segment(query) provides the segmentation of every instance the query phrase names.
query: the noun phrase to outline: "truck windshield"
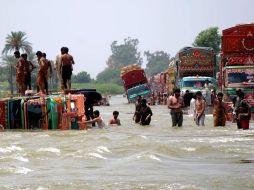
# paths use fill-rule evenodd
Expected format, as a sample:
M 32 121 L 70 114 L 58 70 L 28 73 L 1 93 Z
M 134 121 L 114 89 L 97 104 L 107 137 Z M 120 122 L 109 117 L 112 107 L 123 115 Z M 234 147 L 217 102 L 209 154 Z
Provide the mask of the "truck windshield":
M 192 80 L 190 81 L 183 81 L 183 87 L 196 88 L 203 88 L 205 84 L 206 81 L 204 80 L 194 80 L 196 81 Z M 209 83 L 211 83 L 210 80 Z
M 254 68 L 247 68 L 239 69 L 235 68 L 233 69 L 227 69 L 227 75 L 228 83 L 253 83 L 254 81 Z

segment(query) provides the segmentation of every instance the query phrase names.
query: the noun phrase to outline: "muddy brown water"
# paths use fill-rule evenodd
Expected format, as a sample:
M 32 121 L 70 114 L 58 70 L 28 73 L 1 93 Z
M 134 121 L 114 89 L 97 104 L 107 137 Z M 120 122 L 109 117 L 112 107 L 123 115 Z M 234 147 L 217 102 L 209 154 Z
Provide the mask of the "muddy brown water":
M 110 127 L 102 129 L 92 129 L 85 131 L 7 131 L 0 133 L 0 189 L 40 190 L 87 189 L 151 189 L 190 190 L 213 189 L 247 190 L 254 189 L 254 126 L 252 122 L 250 130 L 237 130 L 235 124 L 229 123 L 223 128 L 213 128 L 211 115 L 206 116 L 205 127 L 199 127 L 195 126 L 193 119 L 187 115 L 184 116 L 184 124 L 182 128 L 172 128 L 169 110 L 164 106 L 152 106 L 154 115 L 150 126 L 139 126 L 132 121 L 134 104 L 127 104 L 126 99 L 121 96 L 113 96 L 110 100 L 110 107 L 96 107 L 101 113 L 105 121 L 110 118 L 114 110 L 119 110 L 122 127 Z

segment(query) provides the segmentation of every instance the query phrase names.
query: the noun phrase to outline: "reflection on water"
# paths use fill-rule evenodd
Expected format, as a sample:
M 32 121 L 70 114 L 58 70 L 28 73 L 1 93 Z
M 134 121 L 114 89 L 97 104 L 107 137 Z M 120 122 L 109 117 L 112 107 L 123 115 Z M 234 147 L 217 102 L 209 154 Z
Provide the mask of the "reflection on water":
M 109 107 L 98 107 L 105 121 L 110 119 L 114 110 L 119 110 L 122 126 L 116 127 L 110 127 L 103 129 L 91 129 L 87 131 L 44 131 L 22 132 L 8 132 L 0 133 L 1 142 L 0 147 L 0 189 L 30 189 L 35 190 L 60 189 L 157 189 L 254 189 L 254 146 L 254 130 L 243 131 L 237 130 L 235 124 L 228 124 L 223 128 L 213 128 L 211 115 L 206 116 L 205 127 L 196 127 L 192 118 L 186 115 L 184 119 L 184 126 L 180 128 L 172 128 L 169 112 L 165 106 L 152 106 L 154 115 L 150 126 L 139 126 L 132 121 L 134 106 L 120 96 L 112 97 Z M 250 129 L 254 128 L 253 123 Z

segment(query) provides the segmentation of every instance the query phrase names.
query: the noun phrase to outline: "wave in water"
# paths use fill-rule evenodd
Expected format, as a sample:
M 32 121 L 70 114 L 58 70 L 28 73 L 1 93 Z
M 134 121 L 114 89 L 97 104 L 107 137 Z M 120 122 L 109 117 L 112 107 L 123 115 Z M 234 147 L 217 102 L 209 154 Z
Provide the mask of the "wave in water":
M 20 147 L 16 146 L 12 145 L 14 146 L 10 146 L 5 148 L 0 148 L 0 152 L 3 153 L 9 153 L 15 151 L 20 151 L 24 150 Z
M 101 155 L 102 154 L 94 153 L 88 153 L 89 156 L 96 158 L 98 158 L 106 160 L 107 158 Z
M 107 147 L 103 146 L 98 146 L 96 149 L 97 152 L 102 153 L 106 153 L 104 152 L 111 153 L 111 152 Z
M 50 152 L 54 153 L 59 154 L 61 153 L 60 149 L 58 149 L 53 147 L 49 147 L 47 148 L 42 148 L 38 149 L 38 152 Z

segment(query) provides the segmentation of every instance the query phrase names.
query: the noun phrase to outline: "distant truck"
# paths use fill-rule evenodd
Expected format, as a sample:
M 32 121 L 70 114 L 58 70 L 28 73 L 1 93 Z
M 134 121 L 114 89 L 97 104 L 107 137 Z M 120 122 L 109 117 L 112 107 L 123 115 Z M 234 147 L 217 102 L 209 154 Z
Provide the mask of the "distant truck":
M 220 87 L 224 94 L 224 97 L 227 102 L 232 102 L 233 99 L 236 98 L 236 90 L 241 89 L 245 93 L 245 97 L 248 101 L 252 108 L 252 114 L 254 111 L 254 24 L 242 24 L 237 26 L 226 29 L 222 31 L 222 43 L 221 60 L 219 81 Z
M 140 68 L 137 64 L 133 64 L 122 68 L 121 71 L 121 78 L 123 82 L 124 89 L 127 96 L 127 98 L 130 102 L 134 102 L 139 95 L 143 96 L 144 97 L 150 97 L 151 93 L 151 91 L 147 78 L 145 74 L 144 69 Z
M 178 52 L 174 58 L 170 60 L 168 71 L 169 79 L 168 85 L 169 93 L 173 93 L 172 92 L 175 87 L 180 88 L 182 94 L 184 94 L 187 89 L 191 93 L 198 91 L 202 91 L 202 93 L 205 93 L 204 85 L 207 80 L 211 86 L 216 87 L 216 57 L 215 53 L 213 49 L 208 47 L 185 47 Z

